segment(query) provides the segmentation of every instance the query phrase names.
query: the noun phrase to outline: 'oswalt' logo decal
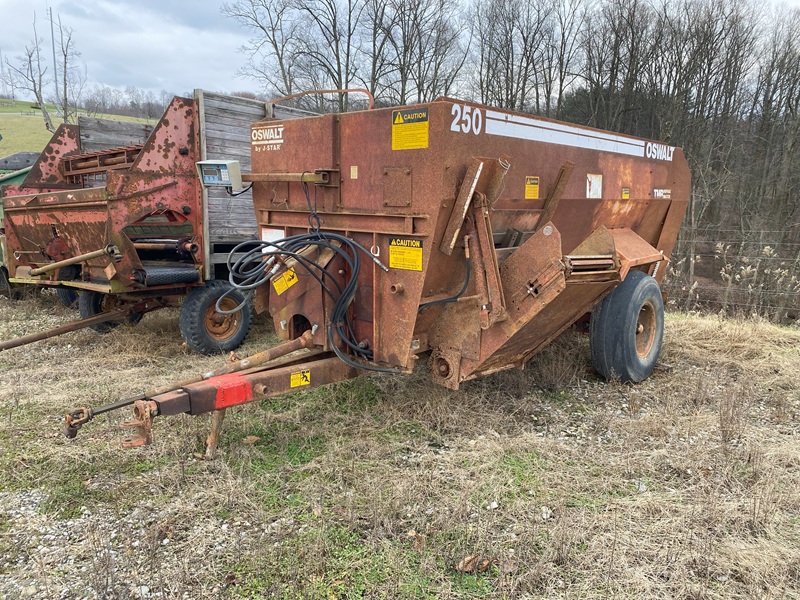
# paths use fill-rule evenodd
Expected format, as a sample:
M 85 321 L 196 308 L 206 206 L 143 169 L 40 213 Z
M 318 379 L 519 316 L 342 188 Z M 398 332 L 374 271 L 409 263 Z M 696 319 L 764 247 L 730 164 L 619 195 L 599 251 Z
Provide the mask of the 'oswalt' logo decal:
M 280 150 L 283 142 L 283 138 L 284 124 L 263 126 L 252 129 L 251 134 L 251 144 L 255 152 L 266 151 L 271 151 Z
M 675 148 L 662 144 L 647 142 L 645 149 L 645 154 L 647 158 L 655 159 L 659 160 L 672 161 Z

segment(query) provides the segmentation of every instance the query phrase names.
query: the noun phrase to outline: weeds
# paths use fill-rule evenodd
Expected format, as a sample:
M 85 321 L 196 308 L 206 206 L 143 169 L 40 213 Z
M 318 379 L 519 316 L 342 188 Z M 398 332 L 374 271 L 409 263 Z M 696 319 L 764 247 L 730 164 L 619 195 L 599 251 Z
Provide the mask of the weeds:
M 304 394 L 289 395 L 228 411 L 216 462 L 196 460 L 209 426 L 208 418 L 172 417 L 156 420 L 154 446 L 132 451 L 119 450 L 115 418 L 98 418 L 72 442 L 59 437 L 59 415 L 73 405 L 114 401 L 143 385 L 159 385 L 214 367 L 219 359 L 183 354 L 173 312 L 149 313 L 136 329 L 121 329 L 103 337 L 86 331 L 0 355 L 0 402 L 12 409 L 0 433 L 0 595 L 14 597 L 35 586 L 34 598 L 58 597 L 64 588 L 79 596 L 230 598 L 592 598 L 797 596 L 800 565 L 798 426 L 799 389 L 795 379 L 800 333 L 759 322 L 671 315 L 668 320 L 663 358 L 674 367 L 636 386 L 600 383 L 589 365 L 587 337 L 571 332 L 526 368 L 467 383 L 458 393 L 430 385 L 423 364 L 409 377 L 365 377 Z M 71 317 L 46 294 L 19 312 L 0 299 L 0 332 L 30 333 L 37 318 L 58 323 Z M 267 326 L 258 323 L 244 354 L 268 347 Z M 474 569 L 460 571 L 457 566 L 473 555 L 479 557 Z M 50 553 L 36 559 L 40 544 Z

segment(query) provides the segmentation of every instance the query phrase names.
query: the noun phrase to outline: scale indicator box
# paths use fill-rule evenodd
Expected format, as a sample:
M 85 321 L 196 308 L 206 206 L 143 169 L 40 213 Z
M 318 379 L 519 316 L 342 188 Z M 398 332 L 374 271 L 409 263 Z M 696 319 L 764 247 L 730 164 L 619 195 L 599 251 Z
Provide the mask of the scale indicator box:
M 230 161 L 209 160 L 205 161 L 200 161 L 196 163 L 199 177 L 204 187 L 222 187 L 231 188 L 232 191 L 238 191 L 242 189 L 242 184 L 241 169 L 239 161 Z

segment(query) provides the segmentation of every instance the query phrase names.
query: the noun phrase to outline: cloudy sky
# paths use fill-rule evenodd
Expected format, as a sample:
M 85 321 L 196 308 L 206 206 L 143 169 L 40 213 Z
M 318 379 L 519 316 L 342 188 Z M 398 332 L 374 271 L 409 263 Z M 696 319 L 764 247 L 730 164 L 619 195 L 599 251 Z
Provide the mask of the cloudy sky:
M 33 38 L 32 25 L 35 13 L 39 37 L 45 40 L 48 74 L 52 72 L 48 7 L 52 8 L 54 17 L 61 16 L 62 24 L 73 29 L 80 60 L 86 64 L 89 80 L 120 88 L 130 85 L 145 90 L 185 93 L 196 88 L 230 92 L 254 89 L 256 84 L 235 75 L 246 61 L 246 56 L 238 50 L 247 39 L 247 33 L 220 13 L 221 0 L 29 0 L 0 0 L 0 53 L 13 64 Z

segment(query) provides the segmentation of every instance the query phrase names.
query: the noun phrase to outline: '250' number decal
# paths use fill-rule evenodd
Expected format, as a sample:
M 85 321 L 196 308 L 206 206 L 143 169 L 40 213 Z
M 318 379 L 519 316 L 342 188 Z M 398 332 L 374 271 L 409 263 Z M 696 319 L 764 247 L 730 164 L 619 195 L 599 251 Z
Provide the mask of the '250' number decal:
M 452 131 L 467 133 L 472 133 L 475 135 L 481 134 L 483 123 L 483 115 L 480 109 L 464 105 L 459 105 L 453 104 L 451 112 L 453 119 L 450 129 Z

